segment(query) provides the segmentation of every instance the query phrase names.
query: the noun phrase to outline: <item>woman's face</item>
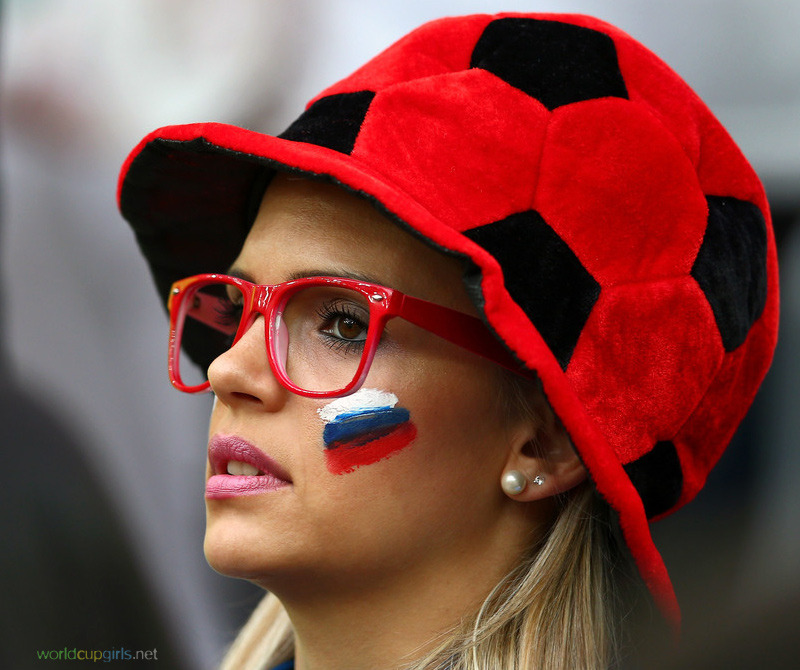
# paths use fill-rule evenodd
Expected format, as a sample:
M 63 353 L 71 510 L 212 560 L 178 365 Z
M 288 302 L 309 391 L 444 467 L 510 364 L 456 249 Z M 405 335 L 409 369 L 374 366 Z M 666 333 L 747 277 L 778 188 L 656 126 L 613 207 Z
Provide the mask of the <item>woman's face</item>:
M 370 588 L 386 580 L 416 579 L 421 573 L 454 569 L 481 544 L 498 537 L 501 511 L 510 503 L 498 487 L 513 430 L 499 396 L 501 374 L 498 367 L 402 320 L 390 320 L 384 332 L 391 345 L 381 348 L 360 393 L 337 401 L 305 398 L 285 390 L 271 373 L 266 354 L 261 316 L 236 345 L 213 362 L 208 373 L 216 399 L 209 427 L 213 454 L 208 469 L 207 518 L 205 549 L 210 565 L 222 573 L 252 579 L 281 595 L 281 589 Z M 475 312 L 462 286 L 460 264 L 440 254 L 388 221 L 366 202 L 334 186 L 279 175 L 271 185 L 232 272 L 259 284 L 276 284 L 302 275 L 354 276 L 469 313 Z M 246 495 L 240 483 L 228 490 L 225 485 L 226 459 L 252 448 L 272 460 L 273 482 Z M 363 412 L 363 405 L 381 405 L 391 424 L 388 437 L 374 439 L 375 410 Z M 352 440 L 338 447 L 335 437 L 343 434 Z

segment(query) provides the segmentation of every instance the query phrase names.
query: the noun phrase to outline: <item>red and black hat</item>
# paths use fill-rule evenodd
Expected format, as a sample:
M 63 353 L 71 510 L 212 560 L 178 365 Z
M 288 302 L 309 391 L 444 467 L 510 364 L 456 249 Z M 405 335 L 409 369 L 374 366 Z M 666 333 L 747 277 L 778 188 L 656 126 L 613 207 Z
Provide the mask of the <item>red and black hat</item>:
M 119 188 L 120 208 L 133 227 L 165 301 L 170 283 L 187 275 L 226 270 L 240 250 L 267 180 L 274 170 L 291 171 L 337 183 L 375 203 L 389 217 L 438 248 L 467 258 L 472 269 L 464 278 L 488 324 L 525 367 L 537 371 L 551 405 L 562 420 L 597 489 L 618 514 L 624 537 L 646 583 L 667 615 L 677 620 L 678 608 L 665 566 L 651 539 L 648 522 L 672 512 L 696 496 L 748 408 L 771 360 L 777 334 L 778 292 L 776 253 L 767 202 L 758 178 L 724 129 L 690 88 L 655 55 L 615 27 L 586 16 L 502 14 L 443 19 L 422 26 L 313 100 L 295 123 L 277 137 L 217 123 L 164 127 L 145 138 L 124 163 Z

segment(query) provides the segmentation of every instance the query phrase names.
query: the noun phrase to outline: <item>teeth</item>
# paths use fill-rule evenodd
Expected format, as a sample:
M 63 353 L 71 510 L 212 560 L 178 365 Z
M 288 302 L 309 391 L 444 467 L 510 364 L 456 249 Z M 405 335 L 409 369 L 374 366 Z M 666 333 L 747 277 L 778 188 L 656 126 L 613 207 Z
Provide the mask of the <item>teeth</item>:
M 251 476 L 258 475 L 259 471 L 256 467 L 248 463 L 233 461 L 229 461 L 227 464 L 227 475 Z

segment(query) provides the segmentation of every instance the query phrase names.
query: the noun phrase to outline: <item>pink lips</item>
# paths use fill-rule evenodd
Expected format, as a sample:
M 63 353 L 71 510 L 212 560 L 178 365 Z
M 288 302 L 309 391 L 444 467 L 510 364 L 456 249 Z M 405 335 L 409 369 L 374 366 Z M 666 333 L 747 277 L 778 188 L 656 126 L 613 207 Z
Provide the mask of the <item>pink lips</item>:
M 286 472 L 275 462 L 265 454 L 247 441 L 235 436 L 214 435 L 209 442 L 208 452 L 212 473 L 206 484 L 206 499 L 222 499 L 246 495 L 253 495 L 276 490 L 291 485 L 291 480 Z M 229 461 L 236 461 L 249 464 L 258 470 L 258 474 L 250 476 L 246 475 L 228 475 L 227 470 Z

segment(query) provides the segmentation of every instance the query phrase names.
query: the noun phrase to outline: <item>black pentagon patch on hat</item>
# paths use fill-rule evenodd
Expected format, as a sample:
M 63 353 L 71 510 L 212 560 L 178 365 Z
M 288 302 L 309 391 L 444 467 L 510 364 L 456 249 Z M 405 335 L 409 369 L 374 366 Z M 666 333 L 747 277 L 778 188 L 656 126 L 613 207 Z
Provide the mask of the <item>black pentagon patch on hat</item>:
M 753 324 L 758 320 L 765 306 L 767 295 L 767 270 L 766 263 L 767 249 L 766 226 L 763 214 L 755 204 L 731 197 L 707 196 L 709 211 L 708 222 L 703 242 L 690 274 L 699 284 L 711 306 L 726 351 L 731 352 L 744 342 Z
M 670 441 L 659 441 L 653 449 L 636 460 L 624 465 L 623 467 L 640 496 L 644 505 L 646 515 L 649 519 L 668 511 L 676 504 L 682 491 L 683 483 L 683 476 L 679 458 L 674 444 Z
M 326 147 L 349 155 L 352 151 L 360 129 L 370 105 L 375 95 L 374 91 L 359 91 L 355 92 L 330 95 L 316 101 L 285 131 L 278 136 L 283 139 L 308 143 Z
M 619 65 L 614 41 L 606 34 L 584 27 L 566 23 L 525 18 L 503 18 L 489 23 L 476 44 L 471 57 L 470 66 L 485 69 L 540 101 L 550 110 L 566 104 L 603 97 L 629 98 Z
M 488 251 L 501 265 L 507 290 L 516 303 L 524 310 L 562 367 L 566 369 L 581 332 L 600 293 L 600 285 L 583 266 L 571 249 L 544 220 L 538 212 L 530 210 L 463 232 L 466 236 Z

